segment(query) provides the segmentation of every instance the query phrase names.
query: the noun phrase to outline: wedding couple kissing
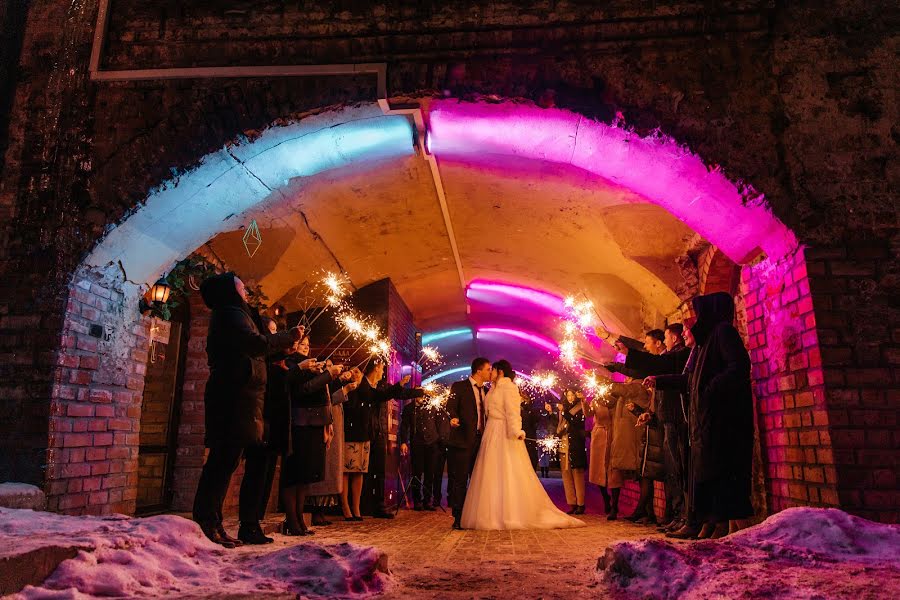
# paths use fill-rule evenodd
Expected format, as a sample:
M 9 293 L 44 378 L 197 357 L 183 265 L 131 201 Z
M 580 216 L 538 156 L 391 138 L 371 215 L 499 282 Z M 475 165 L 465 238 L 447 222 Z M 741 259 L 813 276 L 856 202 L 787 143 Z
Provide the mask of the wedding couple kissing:
M 521 416 L 521 398 L 510 362 L 502 360 L 492 363 L 487 358 L 477 358 L 472 362 L 471 376 L 452 385 L 447 404 L 451 427 L 448 443 L 448 498 L 454 518 L 453 529 L 499 530 L 520 529 L 551 529 L 585 526 L 583 522 L 560 511 L 548 496 L 532 467 L 524 441 Z M 489 391 L 484 387 L 490 383 Z

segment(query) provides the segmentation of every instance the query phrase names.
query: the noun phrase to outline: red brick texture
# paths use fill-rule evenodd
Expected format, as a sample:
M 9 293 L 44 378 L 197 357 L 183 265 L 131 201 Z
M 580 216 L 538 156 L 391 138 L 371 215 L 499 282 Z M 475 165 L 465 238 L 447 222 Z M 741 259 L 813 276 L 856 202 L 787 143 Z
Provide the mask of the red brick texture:
M 137 494 L 137 461 L 140 425 L 140 409 L 149 342 L 149 321 L 138 314 L 136 288 L 96 272 L 80 270 L 71 284 L 60 348 L 57 358 L 50 410 L 45 491 L 48 496 L 48 509 L 66 513 L 83 514 L 134 513 Z M 90 336 L 91 326 L 98 326 L 103 330 L 100 338 Z

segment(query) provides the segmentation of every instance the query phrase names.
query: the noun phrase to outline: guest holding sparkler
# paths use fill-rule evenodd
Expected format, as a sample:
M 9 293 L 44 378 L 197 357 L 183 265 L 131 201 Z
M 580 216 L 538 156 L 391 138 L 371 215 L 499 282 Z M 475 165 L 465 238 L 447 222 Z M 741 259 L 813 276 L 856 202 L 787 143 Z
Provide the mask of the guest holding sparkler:
M 593 426 L 591 432 L 589 469 L 588 476 L 589 482 L 599 487 L 603 500 L 604 514 L 609 515 L 612 510 L 610 490 L 615 490 L 618 501 L 618 492 L 623 484 L 621 472 L 610 468 L 611 448 L 613 436 L 613 421 L 611 407 L 615 407 L 615 401 L 610 402 L 609 392 L 612 387 L 608 384 L 603 384 L 603 388 L 599 387 L 587 407 L 587 412 L 593 416 Z
M 610 447 L 608 485 L 611 498 L 611 510 L 606 519 L 615 521 L 618 517 L 618 509 L 621 487 L 627 477 L 633 480 L 641 465 L 641 438 L 635 426 L 637 418 L 626 406 L 632 405 L 644 408 L 649 405 L 649 395 L 639 382 L 627 378 L 625 383 L 606 382 L 609 386 L 607 405 L 613 408 L 612 425 L 612 437 Z
M 247 293 L 243 283 L 233 272 L 208 277 L 199 288 L 206 305 L 212 310 L 206 346 L 210 371 L 204 394 L 205 416 L 205 444 L 210 449 L 198 483 L 193 508 L 193 517 L 210 540 L 229 549 L 242 542 L 228 535 L 222 525 L 222 508 L 231 477 L 238 465 L 245 448 L 259 444 L 263 441 L 264 425 L 263 416 L 267 377 L 266 356 L 287 348 L 302 335 L 302 330 L 296 328 L 287 333 L 270 335 L 261 331 L 255 313 L 247 303 Z
M 336 496 L 339 502 L 343 491 L 344 473 L 344 463 L 343 454 L 345 437 L 344 432 L 344 413 L 343 404 L 349 399 L 349 394 L 359 386 L 363 376 L 362 372 L 358 368 L 354 368 L 349 371 L 342 372 L 340 380 L 345 384 L 332 393 L 330 403 L 333 421 L 333 437 L 326 451 L 325 475 L 323 480 L 309 485 L 307 491 L 313 504 L 311 525 L 318 526 L 326 526 L 332 523 L 325 518 L 325 510 Z M 345 518 L 352 516 L 348 508 L 340 504 Z
M 281 496 L 286 515 L 284 530 L 285 535 L 303 536 L 312 534 L 303 520 L 303 509 L 309 485 L 323 480 L 325 476 L 326 452 L 333 436 L 333 428 L 329 384 L 340 376 L 343 365 L 316 363 L 309 368 L 295 368 L 290 370 L 287 382 L 291 404 L 291 436 L 289 451 L 282 462 L 281 483 Z M 300 364 L 309 365 L 309 338 L 305 337 L 299 345 L 298 352 Z
M 688 414 L 690 445 L 691 506 L 704 524 L 701 531 L 677 531 L 677 537 L 719 538 L 741 527 L 740 521 L 754 515 L 750 500 L 752 452 L 754 427 L 750 375 L 750 359 L 740 335 L 733 324 L 735 313 L 733 298 L 726 292 L 695 297 L 692 302 L 698 320 L 689 330 L 696 346 L 684 374 L 649 377 L 644 381 L 647 386 L 681 391 L 689 397 Z
M 562 403 L 557 405 L 559 416 L 557 428 L 557 434 L 560 438 L 559 454 L 562 477 L 567 501 L 570 505 L 570 509 L 567 514 L 585 514 L 585 471 L 587 464 L 585 421 L 585 416 L 582 393 L 568 388 L 564 393 Z
M 410 494 L 416 511 L 434 511 L 433 494 L 435 487 L 435 478 L 440 476 L 437 471 L 439 461 L 441 439 L 446 440 L 449 434 L 449 421 L 440 419 L 440 413 L 445 412 L 441 405 L 434 406 L 423 397 L 408 403 L 402 411 L 399 434 L 401 456 L 410 456 L 411 475 Z M 446 429 L 441 431 L 442 424 L 446 424 Z M 436 501 L 440 501 L 439 494 Z
M 344 431 L 345 435 L 344 458 L 344 483 L 342 493 L 342 501 L 345 513 L 351 515 L 344 520 L 355 521 L 362 521 L 360 510 L 364 474 L 370 473 L 369 465 L 371 448 L 374 435 L 373 416 L 381 405 L 392 399 L 411 399 L 423 396 L 424 392 L 421 388 L 411 389 L 402 388 L 411 378 L 407 375 L 397 384 L 386 386 L 382 381 L 384 376 L 385 366 L 382 357 L 374 357 L 369 360 L 363 371 L 363 377 L 358 388 L 352 392 L 344 407 Z M 383 470 L 380 474 L 382 486 L 384 475 Z M 382 505 L 381 511 L 387 514 Z M 376 512 L 376 516 L 384 516 Z

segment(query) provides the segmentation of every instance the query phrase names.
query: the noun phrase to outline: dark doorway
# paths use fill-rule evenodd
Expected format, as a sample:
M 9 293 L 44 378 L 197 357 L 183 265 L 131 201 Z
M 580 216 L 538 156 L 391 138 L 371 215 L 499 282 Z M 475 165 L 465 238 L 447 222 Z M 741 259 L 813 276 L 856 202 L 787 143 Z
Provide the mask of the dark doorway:
M 168 511 L 173 497 L 172 478 L 177 444 L 178 416 L 180 412 L 181 394 L 185 357 L 188 314 L 187 303 L 179 302 L 170 321 L 155 320 L 151 328 L 151 338 L 141 412 L 138 464 L 138 478 L 137 513 L 144 515 Z

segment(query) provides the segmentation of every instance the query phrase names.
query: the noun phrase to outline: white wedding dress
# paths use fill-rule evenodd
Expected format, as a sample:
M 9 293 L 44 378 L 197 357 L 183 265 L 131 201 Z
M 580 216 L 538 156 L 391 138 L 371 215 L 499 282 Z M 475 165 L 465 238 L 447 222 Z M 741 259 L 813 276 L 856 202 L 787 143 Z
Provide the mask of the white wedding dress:
M 486 398 L 485 405 L 487 421 L 468 489 L 461 517 L 462 528 L 482 530 L 537 529 L 553 529 L 585 526 L 584 522 L 567 515 L 557 508 L 547 494 L 533 469 L 523 440 L 516 439 L 518 435 L 523 435 L 521 417 L 521 400 L 518 388 L 509 378 L 501 377 L 492 387 Z

